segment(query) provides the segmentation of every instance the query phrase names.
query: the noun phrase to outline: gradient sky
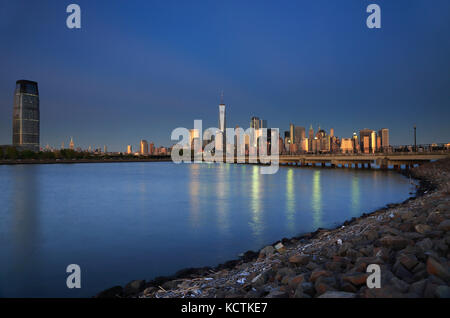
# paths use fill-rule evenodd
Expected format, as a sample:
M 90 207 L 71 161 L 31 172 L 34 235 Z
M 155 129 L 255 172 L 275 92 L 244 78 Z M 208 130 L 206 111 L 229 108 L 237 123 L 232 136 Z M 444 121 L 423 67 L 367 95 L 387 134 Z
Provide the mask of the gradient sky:
M 376 130 L 383 127 L 390 128 L 391 141 L 394 145 L 412 143 L 414 123 L 418 128 L 418 143 L 450 142 L 450 0 L 399 0 L 393 1 L 371 0 L 220 1 L 118 1 L 76 0 L 35 1 L 1 0 L 0 8 L 0 144 L 11 144 L 13 94 L 16 80 L 27 79 L 39 82 L 41 109 L 41 145 L 59 146 L 63 140 L 67 146 L 72 135 L 77 146 L 106 145 L 113 151 L 125 151 L 127 143 L 136 146 L 142 138 L 160 145 L 171 145 L 170 132 L 178 126 L 192 128 L 194 119 L 203 119 L 205 128 L 217 125 L 219 93 L 223 88 L 227 107 L 227 127 L 238 125 L 248 128 L 251 115 L 267 119 L 269 126 L 287 130 L 290 122 L 300 126 L 334 128 L 337 136 L 350 137 L 352 132 L 366 127 Z M 66 6 L 71 3 L 79 4 L 82 11 L 82 30 L 71 30 L 66 27 Z M 371 3 L 379 4 L 382 11 L 382 29 L 366 28 L 366 6 Z

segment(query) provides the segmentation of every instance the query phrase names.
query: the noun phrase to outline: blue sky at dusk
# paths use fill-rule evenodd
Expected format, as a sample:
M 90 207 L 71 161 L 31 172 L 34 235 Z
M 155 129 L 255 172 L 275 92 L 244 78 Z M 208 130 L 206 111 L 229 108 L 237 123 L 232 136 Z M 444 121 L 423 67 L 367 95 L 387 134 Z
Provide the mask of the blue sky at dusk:
M 240 1 L 99 1 L 95 0 L 47 1 L 1 0 L 0 8 L 0 144 L 11 144 L 13 94 L 16 80 L 25 79 L 37 81 L 39 85 L 41 108 L 41 145 L 57 146 L 73 137 L 77 146 L 106 146 L 113 151 L 124 151 L 128 143 L 136 146 L 142 138 L 160 145 L 171 145 L 170 134 L 175 127 L 193 128 L 193 119 L 203 119 L 205 128 L 217 125 L 219 93 L 223 88 L 227 107 L 227 127 L 248 127 L 252 115 L 268 120 L 268 126 L 288 130 L 290 122 L 300 126 L 334 128 L 336 136 L 347 137 L 362 128 L 390 128 L 391 145 L 412 143 L 414 123 L 418 128 L 418 143 L 450 142 L 450 1 L 446 0 L 382 0 Z M 79 4 L 82 11 L 82 30 L 71 30 L 66 27 L 66 7 L 71 3 Z M 366 6 L 371 3 L 379 4 L 382 11 L 382 29 L 368 29 L 366 25 Z

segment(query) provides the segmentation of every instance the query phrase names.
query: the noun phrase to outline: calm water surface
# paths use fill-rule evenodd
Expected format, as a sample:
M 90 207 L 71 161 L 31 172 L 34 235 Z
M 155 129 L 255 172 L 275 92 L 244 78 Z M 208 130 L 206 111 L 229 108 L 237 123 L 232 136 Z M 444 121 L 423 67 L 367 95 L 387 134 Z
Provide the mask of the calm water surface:
M 123 285 L 133 279 L 150 279 L 156 276 L 172 274 L 181 268 L 215 265 L 233 258 L 247 250 L 256 250 L 283 237 L 290 237 L 322 227 L 333 227 L 352 217 L 407 198 L 412 190 L 409 180 L 394 172 L 343 169 L 281 168 L 276 175 L 260 175 L 258 166 L 219 164 L 129 163 L 109 163 L 105 164 L 64 164 L 0 166 L 0 297 L 89 297 L 104 289 L 117 285 Z M 73 263 L 82 266 L 82 289 L 67 289 L 65 267 Z

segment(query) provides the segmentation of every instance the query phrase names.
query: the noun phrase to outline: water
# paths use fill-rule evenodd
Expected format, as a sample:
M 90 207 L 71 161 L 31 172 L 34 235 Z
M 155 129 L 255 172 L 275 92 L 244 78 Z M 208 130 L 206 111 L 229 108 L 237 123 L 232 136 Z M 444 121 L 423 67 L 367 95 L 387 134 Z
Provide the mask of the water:
M 352 217 L 407 198 L 411 189 L 408 179 L 394 172 L 343 169 L 281 168 L 276 175 L 260 175 L 258 166 L 221 164 L 198 164 L 148 163 L 65 164 L 0 166 L 0 297 L 90 297 L 102 290 L 117 285 L 123 285 L 134 279 L 150 279 L 160 275 L 169 275 L 183 268 L 213 265 L 236 258 L 238 254 L 247 250 L 256 250 L 279 239 L 315 230 L 319 227 L 333 227 Z M 66 284 L 66 267 L 70 264 L 79 264 L 82 270 L 81 289 L 67 289 Z

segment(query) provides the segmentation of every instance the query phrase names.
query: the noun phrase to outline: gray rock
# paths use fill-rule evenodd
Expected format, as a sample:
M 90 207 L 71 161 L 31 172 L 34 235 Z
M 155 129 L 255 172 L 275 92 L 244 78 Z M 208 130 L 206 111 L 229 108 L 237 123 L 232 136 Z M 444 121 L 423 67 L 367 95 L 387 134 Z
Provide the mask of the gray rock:
M 436 288 L 435 293 L 436 297 L 441 298 L 450 298 L 450 287 L 445 285 L 441 285 Z
M 394 287 L 395 288 L 402 293 L 406 293 L 407 292 L 409 288 L 409 284 L 401 280 L 396 277 L 394 277 L 391 281 L 391 282 Z
M 338 291 L 328 291 L 318 297 L 319 298 L 355 298 L 356 296 L 356 294 L 354 293 Z
M 137 294 L 143 290 L 145 285 L 145 280 L 135 280 L 130 282 L 124 287 L 123 292 L 126 295 L 130 295 Z

